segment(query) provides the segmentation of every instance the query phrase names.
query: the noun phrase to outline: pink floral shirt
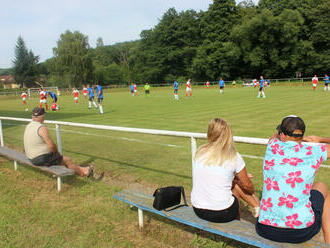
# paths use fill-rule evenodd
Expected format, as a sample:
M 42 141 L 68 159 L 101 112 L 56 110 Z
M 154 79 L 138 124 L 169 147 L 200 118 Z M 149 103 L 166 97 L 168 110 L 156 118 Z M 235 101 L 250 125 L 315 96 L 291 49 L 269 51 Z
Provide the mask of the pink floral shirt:
M 260 210 L 259 223 L 272 226 L 286 228 L 294 228 L 299 229 L 308 227 L 314 223 L 314 213 L 311 207 L 310 196 L 310 191 L 315 178 L 315 175 L 323 161 L 327 160 L 327 151 L 325 145 L 317 146 L 310 146 L 291 141 L 282 142 L 277 139 L 271 139 L 267 147 L 263 165 L 263 187 L 262 198 L 260 204 Z

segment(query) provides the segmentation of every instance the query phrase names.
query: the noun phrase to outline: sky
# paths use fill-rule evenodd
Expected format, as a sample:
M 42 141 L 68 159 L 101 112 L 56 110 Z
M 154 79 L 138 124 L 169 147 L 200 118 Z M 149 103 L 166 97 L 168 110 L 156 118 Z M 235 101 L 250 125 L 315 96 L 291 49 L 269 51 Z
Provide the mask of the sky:
M 56 47 L 61 34 L 67 30 L 74 31 L 78 31 L 89 37 L 89 44 L 94 48 L 98 37 L 102 37 L 104 45 L 111 45 L 119 42 L 135 40 L 140 38 L 140 34 L 142 30 L 153 28 L 158 23 L 162 16 L 169 8 L 173 7 L 178 11 L 193 9 L 197 11 L 202 10 L 207 10 L 209 5 L 214 1 L 210 0 L 96 0 L 92 1 L 82 0 L 11 0 L 1 3 L 0 26 L 1 35 L 0 42 L 0 68 L 7 68 L 12 67 L 12 62 L 14 58 L 14 51 L 18 36 L 22 36 L 27 48 L 40 57 L 40 63 L 53 56 L 52 48 Z

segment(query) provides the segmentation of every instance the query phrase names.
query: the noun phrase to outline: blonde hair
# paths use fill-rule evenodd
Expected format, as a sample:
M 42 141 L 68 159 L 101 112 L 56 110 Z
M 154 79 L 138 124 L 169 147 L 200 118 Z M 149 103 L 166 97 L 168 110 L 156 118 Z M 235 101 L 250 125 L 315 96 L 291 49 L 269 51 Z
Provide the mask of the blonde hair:
M 215 118 L 209 122 L 207 135 L 207 139 L 208 143 L 201 146 L 196 153 L 195 158 L 196 161 L 202 161 L 206 165 L 222 165 L 224 161 L 230 160 L 229 161 L 233 160 L 237 157 L 237 153 L 236 149 L 234 145 L 232 134 L 230 127 L 225 120 L 219 118 Z

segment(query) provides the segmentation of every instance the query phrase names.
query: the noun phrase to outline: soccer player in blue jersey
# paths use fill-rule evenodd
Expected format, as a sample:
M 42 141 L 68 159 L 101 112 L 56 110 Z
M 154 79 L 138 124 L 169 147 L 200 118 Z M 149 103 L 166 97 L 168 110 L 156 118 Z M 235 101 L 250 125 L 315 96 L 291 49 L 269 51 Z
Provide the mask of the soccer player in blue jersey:
M 130 86 L 129 85 L 130 91 L 133 97 L 135 94 L 134 89 L 134 85 L 132 82 Z
M 224 89 L 225 83 L 222 77 L 221 76 L 219 81 L 218 81 L 220 89 L 220 94 L 223 94 L 224 93 Z
M 329 77 L 326 73 L 324 78 L 325 84 L 324 91 L 328 90 L 329 92 Z
M 94 107 L 97 108 L 97 106 L 94 100 L 94 89 L 89 85 L 87 85 L 87 89 L 89 97 L 89 107 L 87 108 L 91 109 L 91 106 L 93 102 Z
M 102 104 L 103 100 L 103 91 L 102 86 L 98 84 L 99 85 L 95 85 L 96 89 L 96 93 L 98 100 L 98 105 L 100 112 L 100 114 L 103 114 L 103 108 Z
M 262 97 L 266 98 L 264 91 L 264 81 L 265 81 L 263 77 L 264 76 L 260 76 L 259 84 L 259 88 L 258 99 L 262 94 Z
M 175 80 L 173 85 L 174 89 L 174 96 L 176 100 L 179 100 L 178 91 L 178 82 L 176 81 Z
M 54 92 L 50 91 L 51 92 L 47 92 L 50 97 L 52 98 L 52 102 L 55 103 L 56 103 L 58 98 L 57 97 L 57 96 Z

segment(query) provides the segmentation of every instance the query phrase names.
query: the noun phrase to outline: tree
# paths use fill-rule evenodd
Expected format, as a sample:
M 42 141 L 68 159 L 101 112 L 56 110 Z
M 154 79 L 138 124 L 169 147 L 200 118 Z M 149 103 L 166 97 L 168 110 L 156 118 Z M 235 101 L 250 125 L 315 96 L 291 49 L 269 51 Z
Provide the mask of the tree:
M 39 60 L 39 56 L 35 56 L 31 50 L 29 52 L 27 49 L 24 41 L 22 37 L 20 36 L 19 35 L 15 49 L 15 57 L 13 61 L 14 66 L 13 71 L 14 78 L 17 83 L 21 83 L 24 87 L 28 87 L 33 86 L 35 81 L 37 77 L 37 70 L 36 66 Z
M 96 47 L 98 48 L 99 47 L 103 47 L 104 45 L 102 37 L 99 37 L 96 42 Z
M 60 38 L 57 42 L 57 47 L 53 48 L 53 51 L 55 59 L 53 65 L 53 71 L 61 76 L 66 79 L 66 83 L 67 87 L 78 86 L 85 84 L 93 78 L 93 64 L 88 52 L 90 47 L 88 41 L 88 37 L 77 31 L 73 32 L 68 30 L 63 34 L 61 34 Z

